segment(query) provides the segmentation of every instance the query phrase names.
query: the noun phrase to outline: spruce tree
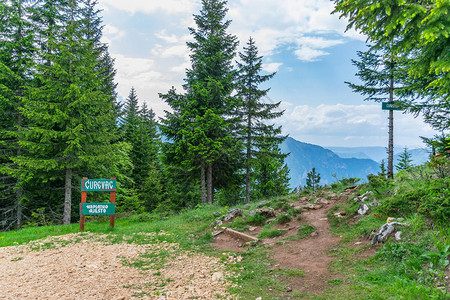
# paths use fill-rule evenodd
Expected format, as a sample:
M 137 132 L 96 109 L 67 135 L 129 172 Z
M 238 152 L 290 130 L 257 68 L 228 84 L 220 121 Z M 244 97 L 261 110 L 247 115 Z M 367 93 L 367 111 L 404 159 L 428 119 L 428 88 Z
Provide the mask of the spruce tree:
M 398 171 L 402 171 L 410 169 L 413 165 L 412 164 L 411 154 L 408 151 L 407 147 L 405 147 L 404 150 L 399 156 L 398 164 L 395 166 Z
M 313 167 L 311 171 L 307 173 L 306 184 L 306 188 L 309 189 L 315 190 L 319 187 L 320 179 L 320 174 L 316 172 L 315 168 Z
M 197 28 L 188 28 L 194 40 L 186 44 L 190 50 L 191 68 L 186 72 L 185 95 L 177 95 L 173 89 L 168 94 L 160 96 L 173 108 L 173 113 L 167 113 L 163 121 L 164 126 L 162 131 L 172 142 L 170 153 L 180 155 L 181 164 L 191 166 L 194 176 L 200 168 L 202 196 L 202 202 L 213 202 L 214 184 L 213 167 L 216 171 L 216 181 L 220 181 L 219 161 L 233 157 L 236 153 L 236 142 L 231 132 L 232 119 L 228 118 L 231 114 L 236 103 L 236 99 L 231 96 L 234 86 L 234 81 L 233 59 L 235 55 L 235 50 L 238 43 L 236 37 L 226 33 L 231 21 L 224 21 L 227 12 L 226 1 L 220 0 L 202 0 L 202 8 L 199 15 L 193 15 Z M 179 119 L 174 121 L 174 117 Z
M 138 98 L 134 87 L 132 87 L 123 107 L 123 128 L 125 141 L 130 142 L 128 143 L 134 144 L 138 138 L 139 118 L 139 111 Z
M 369 42 L 379 49 L 388 49 L 399 57 L 406 57 L 410 59 L 408 67 L 408 92 L 416 95 L 407 102 L 410 112 L 423 114 L 427 122 L 440 131 L 450 128 L 450 100 L 450 68 L 448 67 L 450 62 L 448 37 L 450 33 L 449 18 L 448 14 L 449 6 L 448 1 L 359 1 L 335 0 L 335 11 L 348 20 L 348 29 L 353 28 L 365 34 Z
M 22 155 L 22 149 L 19 142 L 19 131 L 21 127 L 26 125 L 21 111 L 23 104 L 24 89 L 32 83 L 35 53 L 34 36 L 34 28 L 30 21 L 31 7 L 29 1 L 23 0 L 14 0 L 10 1 L 0 1 L 0 9 L 2 17 L 0 24 L 0 137 L 0 212 L 3 208 L 8 212 L 16 213 L 2 216 L 4 225 L 9 228 L 13 225 L 20 227 L 22 222 L 22 200 L 24 192 L 24 185 L 18 178 L 18 171 L 13 159 Z
M 358 51 L 359 61 L 352 60 L 352 63 L 357 67 L 358 71 L 356 75 L 363 81 L 363 85 L 346 82 L 353 91 L 361 94 L 367 97 L 366 100 L 379 102 L 386 101 L 393 103 L 398 100 L 394 95 L 395 91 L 405 88 L 404 84 L 406 77 L 405 64 L 404 60 L 394 55 L 388 51 L 378 51 L 372 48 L 365 52 Z M 394 117 L 393 110 L 389 110 L 389 124 L 388 157 L 387 174 L 388 178 L 393 178 L 394 167 L 393 166 L 394 144 Z
M 276 135 L 278 133 L 273 132 L 272 134 L 263 136 L 258 145 L 253 164 L 252 181 L 253 189 L 252 193 L 254 198 L 258 198 L 262 197 L 266 198 L 286 194 L 289 190 L 289 170 L 284 161 L 286 155 L 281 153 L 279 146 L 280 137 Z M 273 126 L 270 130 L 274 130 Z
M 142 181 L 138 190 L 141 196 L 146 211 L 151 211 L 156 208 L 163 198 L 162 173 L 161 167 L 159 161 L 159 147 L 160 143 L 157 124 L 155 120 L 155 114 L 152 109 L 148 109 L 146 104 L 144 103 L 140 111 L 141 124 L 139 132 L 140 139 L 137 146 L 140 150 L 139 151 L 140 155 L 135 165 L 137 172 L 142 174 Z
M 283 136 L 276 136 L 281 134 L 281 127 L 275 127 L 267 123 L 267 121 L 282 116 L 285 111 L 276 111 L 281 102 L 273 103 L 264 103 L 263 100 L 270 89 L 260 89 L 259 86 L 273 77 L 275 73 L 265 75 L 261 75 L 262 69 L 262 57 L 258 55 L 258 50 L 253 39 L 250 37 L 246 47 L 244 47 L 244 52 L 239 54 L 241 60 L 238 64 L 239 74 L 237 78 L 237 94 L 243 103 L 237 108 L 236 114 L 240 121 L 239 131 L 241 139 L 244 141 L 245 149 L 246 190 L 245 197 L 248 204 L 250 197 L 251 172 L 255 164 L 258 163 L 261 171 L 269 166 L 262 166 L 262 161 L 266 161 L 271 155 L 275 156 L 279 159 L 283 159 L 287 155 L 282 155 L 277 146 L 287 138 Z M 268 195 L 267 188 L 263 188 L 269 180 L 266 175 L 261 174 L 259 182 L 259 186 L 264 190 L 263 194 Z M 278 166 L 283 168 L 283 162 Z M 269 149 L 274 149 L 272 154 Z M 276 180 L 276 178 L 270 178 L 270 180 Z M 255 162 L 256 158 L 261 161 Z
M 23 179 L 45 182 L 57 181 L 64 185 L 64 203 L 63 224 L 69 224 L 71 219 L 72 190 L 74 189 L 74 177 L 79 178 L 84 175 L 78 172 L 88 164 L 91 170 L 100 169 L 113 164 L 113 159 L 111 143 L 113 137 L 110 126 L 110 120 L 114 117 L 112 104 L 110 100 L 111 96 L 106 94 L 98 87 L 102 85 L 103 79 L 98 72 L 99 56 L 92 40 L 86 40 L 82 25 L 83 18 L 80 12 L 83 6 L 72 0 L 58 9 L 62 17 L 57 25 L 52 22 L 52 31 L 47 37 L 45 47 L 40 48 L 41 62 L 37 67 L 36 79 L 41 83 L 39 87 L 27 89 L 23 111 L 31 125 L 23 130 L 23 140 L 21 144 L 27 151 L 27 155 L 16 159 L 21 168 L 21 175 Z
M 379 171 L 378 175 L 384 178 L 386 178 L 387 173 L 386 172 L 385 160 L 383 159 L 380 164 L 380 173 Z

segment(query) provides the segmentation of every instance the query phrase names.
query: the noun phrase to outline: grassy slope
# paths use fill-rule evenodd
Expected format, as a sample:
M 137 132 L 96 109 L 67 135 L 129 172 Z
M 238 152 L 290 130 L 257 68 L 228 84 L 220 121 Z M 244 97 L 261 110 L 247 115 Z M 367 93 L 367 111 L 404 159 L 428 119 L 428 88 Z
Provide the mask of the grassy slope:
M 444 273 L 444 267 L 450 251 L 445 252 L 445 246 L 450 244 L 450 228 L 445 208 L 449 206 L 439 196 L 449 191 L 449 179 L 442 180 L 436 188 L 436 180 L 429 181 L 417 170 L 399 175 L 393 184 L 376 178 L 362 188 L 361 193 L 367 190 L 372 190 L 377 201 L 382 203 L 371 215 L 364 217 L 355 216 L 357 204 L 351 199 L 333 209 L 329 216 L 331 220 L 333 233 L 342 236 L 342 243 L 335 249 L 330 249 L 328 254 L 337 258 L 330 267 L 333 272 L 340 275 L 339 279 L 330 281 L 328 289 L 319 295 L 285 292 L 290 277 L 302 276 L 301 270 L 286 270 L 270 268 L 269 250 L 260 245 L 240 254 L 243 261 L 228 267 L 240 275 L 232 280 L 240 286 L 231 291 L 240 295 L 242 299 L 254 299 L 261 296 L 265 299 L 449 299 L 450 295 L 445 293 L 445 285 L 450 282 L 444 278 L 450 273 Z M 178 242 L 183 249 L 195 250 L 225 259 L 231 254 L 214 250 L 209 244 L 212 240 L 212 235 L 208 228 L 215 219 L 214 212 L 226 213 L 227 207 L 207 206 L 192 210 L 164 219 L 155 214 L 137 215 L 128 218 L 118 219 L 114 230 L 108 230 L 108 222 L 93 221 L 86 224 L 86 231 L 111 234 L 118 243 L 126 237 L 127 242 L 143 243 L 142 236 L 131 234 L 139 232 L 157 232 L 161 230 L 174 234 L 163 238 L 170 242 Z M 0 233 L 0 247 L 24 243 L 51 235 L 61 235 L 78 231 L 78 223 L 67 226 L 53 226 L 28 228 L 17 231 L 5 232 Z M 403 241 L 397 242 L 390 240 L 376 249 L 377 255 L 368 257 L 363 254 L 371 251 L 368 238 L 370 232 L 384 224 L 387 216 L 402 217 L 410 226 L 403 228 Z M 296 198 L 292 196 L 282 200 L 272 199 L 268 205 L 284 207 L 283 201 L 292 201 Z M 347 218 L 338 220 L 332 216 L 334 211 L 347 212 Z M 246 226 L 245 221 L 234 221 L 237 230 Z M 434 215 L 436 210 L 433 205 L 439 206 L 441 210 L 438 215 Z M 340 183 L 333 186 L 337 190 L 344 188 Z M 362 241 L 362 244 L 355 245 L 355 241 Z

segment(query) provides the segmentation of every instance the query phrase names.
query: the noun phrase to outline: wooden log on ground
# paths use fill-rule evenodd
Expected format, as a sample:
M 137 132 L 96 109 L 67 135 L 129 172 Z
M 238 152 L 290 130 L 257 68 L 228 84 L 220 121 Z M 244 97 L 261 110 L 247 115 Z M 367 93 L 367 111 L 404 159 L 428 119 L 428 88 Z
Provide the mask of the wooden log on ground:
M 254 241 L 258 241 L 258 238 L 245 234 L 241 232 L 236 231 L 232 229 L 224 227 L 222 227 L 221 230 L 222 232 L 243 240 L 247 242 Z

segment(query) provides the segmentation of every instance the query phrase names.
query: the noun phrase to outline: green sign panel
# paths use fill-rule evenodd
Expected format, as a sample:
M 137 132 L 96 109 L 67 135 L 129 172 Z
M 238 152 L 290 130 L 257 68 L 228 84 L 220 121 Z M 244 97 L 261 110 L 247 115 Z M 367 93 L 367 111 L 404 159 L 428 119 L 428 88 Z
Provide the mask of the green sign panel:
M 115 213 L 115 203 L 80 203 L 80 215 L 114 215 Z
M 116 179 L 82 179 L 81 184 L 81 191 L 116 191 Z
M 382 110 L 404 110 L 400 103 L 392 102 L 383 102 L 382 105 Z

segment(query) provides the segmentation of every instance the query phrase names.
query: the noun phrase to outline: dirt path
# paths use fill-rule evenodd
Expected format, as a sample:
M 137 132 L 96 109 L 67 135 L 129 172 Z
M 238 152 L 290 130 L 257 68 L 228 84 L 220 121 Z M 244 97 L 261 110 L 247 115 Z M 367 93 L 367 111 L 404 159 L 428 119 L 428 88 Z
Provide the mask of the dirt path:
M 322 208 L 314 209 L 302 212 L 301 217 L 302 224 L 308 224 L 315 228 L 316 232 L 309 237 L 296 241 L 292 241 L 285 245 L 274 243 L 272 256 L 277 262 L 276 264 L 283 268 L 294 269 L 300 269 L 304 271 L 304 277 L 297 277 L 292 279 L 290 288 L 301 291 L 316 292 L 322 291 L 328 284 L 328 280 L 336 278 L 336 275 L 332 274 L 329 269 L 329 265 L 335 258 L 328 256 L 328 250 L 337 246 L 341 238 L 332 235 L 329 229 L 330 225 L 327 217 L 327 213 L 333 206 L 339 198 L 326 200 L 326 204 L 322 204 Z M 304 206 L 309 203 L 306 199 L 292 204 L 294 206 Z
M 226 291 L 229 284 L 224 280 L 228 276 L 218 259 L 180 250 L 177 244 L 167 243 L 151 243 L 153 234 L 149 234 L 149 244 L 139 245 L 128 243 L 113 244 L 108 242 L 107 236 L 91 234 L 85 235 L 71 234 L 66 236 L 54 237 L 21 246 L 0 248 L 0 299 L 43 299 L 47 300 L 58 299 L 106 299 L 110 300 L 139 299 L 233 299 Z M 146 267 L 139 267 L 142 263 Z
M 275 268 L 292 269 L 301 269 L 304 273 L 304 277 L 292 277 L 289 283 L 289 290 L 296 290 L 302 292 L 306 292 L 319 293 L 330 286 L 329 280 L 340 278 L 338 274 L 333 274 L 330 270 L 330 263 L 334 262 L 334 257 L 329 256 L 330 249 L 336 248 L 342 238 L 333 235 L 330 231 L 330 224 L 326 214 L 340 201 L 344 201 L 355 191 L 351 188 L 338 195 L 331 192 L 326 193 L 320 197 L 312 197 L 316 200 L 315 204 L 310 203 L 311 198 L 301 198 L 299 201 L 288 204 L 294 207 L 302 208 L 300 221 L 294 218 L 289 223 L 282 225 L 276 224 L 271 228 L 284 229 L 286 232 L 283 236 L 275 238 L 264 239 L 263 243 L 271 247 L 272 254 L 271 256 L 275 261 L 271 266 Z M 238 252 L 247 249 L 241 247 L 243 241 L 234 238 L 226 235 L 220 235 L 215 239 L 214 246 L 219 249 L 230 250 Z M 316 230 L 313 234 L 302 239 L 294 240 L 300 226 L 309 224 Z M 253 231 L 245 231 L 246 234 L 257 236 L 261 230 L 261 226 L 257 226 Z M 310 209 L 304 209 L 304 207 L 310 207 Z

